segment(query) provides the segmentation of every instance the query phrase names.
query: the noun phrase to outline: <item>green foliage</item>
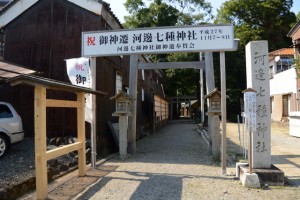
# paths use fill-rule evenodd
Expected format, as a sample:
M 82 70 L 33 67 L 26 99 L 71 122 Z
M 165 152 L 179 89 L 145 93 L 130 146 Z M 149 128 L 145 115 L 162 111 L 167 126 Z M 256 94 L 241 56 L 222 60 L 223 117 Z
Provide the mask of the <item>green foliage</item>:
M 127 0 L 125 4 L 124 4 L 126 8 L 131 15 L 129 16 L 125 16 L 125 22 L 124 26 L 127 28 L 138 28 L 145 27 L 168 26 L 172 26 L 176 25 L 177 21 L 178 21 L 179 11 L 175 8 L 166 4 L 161 2 L 161 0 L 156 0 L 147 7 L 145 5 L 141 0 L 139 0 L 136 2 L 133 0 Z
M 129 28 L 147 27 L 166 26 L 185 25 L 200 24 L 211 19 L 212 18 L 211 9 L 211 4 L 203 0 L 185 0 L 187 1 L 179 0 L 155 0 L 147 7 L 145 2 L 142 0 L 127 0 L 124 5 L 131 16 L 125 16 L 125 20 L 124 27 Z
M 298 54 L 296 59 L 294 59 L 293 64 L 295 64 L 295 67 L 297 75 L 297 79 L 300 79 L 300 57 Z
M 298 12 L 296 16 L 297 21 L 299 21 L 300 19 L 300 12 Z
M 230 114 L 229 119 L 233 119 L 236 118 L 236 114 L 240 113 L 240 99 L 242 95 L 241 91 L 246 88 L 245 46 L 251 41 L 258 40 L 268 40 L 269 47 L 269 51 L 287 47 L 291 45 L 291 39 L 286 36 L 296 19 L 295 14 L 290 11 L 293 4 L 293 0 L 263 0 L 265 1 L 257 0 L 232 0 L 224 2 L 218 12 L 218 14 L 216 18 L 215 23 L 227 24 L 230 23 L 234 25 L 235 29 L 235 38 L 240 38 L 240 43 L 238 51 L 234 52 L 226 52 L 226 69 L 227 93 L 229 97 L 227 103 L 228 110 L 230 110 Z M 216 63 L 214 68 L 218 70 L 220 64 Z M 215 74 L 219 77 L 219 72 Z M 216 85 L 220 84 L 217 80 Z
M 166 78 L 164 82 L 165 90 L 166 94 L 168 94 L 168 96 L 194 96 L 196 95 L 198 90 L 199 76 L 199 72 L 197 70 L 193 69 L 167 69 L 166 71 L 165 69 Z M 167 57 L 167 61 L 172 62 L 188 61 L 199 60 L 199 58 L 198 54 L 192 53 L 178 53 L 174 54 L 169 54 Z
M 147 1 L 139 0 L 126 0 L 125 6 L 130 15 L 125 17 L 125 22 L 124 27 L 129 28 L 154 27 L 165 26 L 190 25 L 199 24 L 203 23 L 207 20 L 211 19 L 211 4 L 203 0 L 153 0 L 150 4 L 144 3 Z M 193 69 L 168 69 L 170 70 L 165 70 L 166 78 L 164 82 L 164 88 L 167 96 L 187 95 L 191 96 L 195 96 L 198 90 L 199 80 L 199 73 Z M 151 55 L 152 60 L 155 62 L 190 61 L 199 60 L 198 54 L 188 53 L 178 53 L 176 54 L 165 54 Z
M 235 34 L 237 38 L 241 39 L 241 45 L 245 46 L 249 41 L 256 40 L 269 40 L 269 47 L 270 51 L 271 51 L 288 46 L 292 41 L 286 36 L 291 28 L 291 24 L 295 22 L 296 18 L 294 13 L 290 11 L 293 4 L 293 0 L 267 0 L 263 1 L 259 0 L 233 0 L 229 1 L 226 1 L 221 7 L 219 11 L 215 23 L 230 23 L 234 24 L 235 28 Z

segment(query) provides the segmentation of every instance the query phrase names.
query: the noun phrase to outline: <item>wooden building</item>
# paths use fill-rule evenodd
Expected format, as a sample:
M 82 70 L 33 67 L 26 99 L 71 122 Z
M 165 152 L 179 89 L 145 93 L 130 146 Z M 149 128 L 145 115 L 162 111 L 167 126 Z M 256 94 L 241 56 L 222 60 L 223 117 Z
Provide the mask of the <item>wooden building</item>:
M 15 0 L 10 3 L 0 10 L 0 59 L 6 62 L 17 64 L 37 72 L 36 75 L 65 82 L 69 82 L 66 70 L 66 66 L 65 59 L 81 57 L 81 33 L 85 31 L 93 31 L 117 29 L 121 29 L 122 25 L 113 13 L 108 4 L 101 0 Z M 115 109 L 115 103 L 108 98 L 115 95 L 120 88 L 125 91 L 128 89 L 129 77 L 129 56 L 116 56 L 112 57 L 101 57 L 97 58 L 96 75 L 97 79 L 96 84 L 96 89 L 107 93 L 106 97 L 98 97 L 96 101 L 97 107 L 97 140 L 98 154 L 107 153 L 115 149 L 113 143 L 112 136 L 107 126 L 107 121 L 117 122 L 117 118 L 111 116 Z M 154 94 L 158 94 L 163 95 L 162 88 L 160 83 L 163 75 L 161 71 L 153 70 L 141 71 L 140 69 L 139 74 L 137 120 L 137 137 L 142 137 L 147 130 L 151 131 L 154 116 L 153 105 Z M 33 88 L 26 86 L 18 86 L 12 87 L 5 83 L 1 83 L 0 92 L 0 100 L 12 103 L 22 118 L 25 132 L 25 137 L 34 137 L 33 97 Z M 51 108 L 47 110 L 47 137 L 64 136 L 76 135 L 76 114 L 75 110 L 65 108 L 63 111 Z M 74 100 L 75 95 L 62 92 L 51 91 L 47 93 L 47 98 L 67 99 Z M 89 132 L 89 126 L 87 123 L 87 132 Z

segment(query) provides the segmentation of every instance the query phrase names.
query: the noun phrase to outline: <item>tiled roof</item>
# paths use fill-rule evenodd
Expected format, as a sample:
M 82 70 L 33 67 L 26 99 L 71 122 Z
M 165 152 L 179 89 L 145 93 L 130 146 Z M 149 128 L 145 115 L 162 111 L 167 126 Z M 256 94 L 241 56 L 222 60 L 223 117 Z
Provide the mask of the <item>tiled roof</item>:
M 281 48 L 283 49 L 276 50 L 272 52 L 269 53 L 269 56 L 281 56 L 286 55 L 284 56 L 294 55 L 294 49 L 292 48 Z
M 94 0 L 94 1 L 99 3 L 103 5 L 113 17 L 117 23 L 122 29 L 123 27 L 123 26 L 120 21 L 116 16 L 111 9 L 110 4 L 102 0 Z M 22 0 L 11 0 L 13 1 L 8 1 L 8 2 L 4 7 L 0 8 L 0 16 L 8 10 L 15 4 L 20 1 Z M 36 0 L 38 1 L 40 0 Z

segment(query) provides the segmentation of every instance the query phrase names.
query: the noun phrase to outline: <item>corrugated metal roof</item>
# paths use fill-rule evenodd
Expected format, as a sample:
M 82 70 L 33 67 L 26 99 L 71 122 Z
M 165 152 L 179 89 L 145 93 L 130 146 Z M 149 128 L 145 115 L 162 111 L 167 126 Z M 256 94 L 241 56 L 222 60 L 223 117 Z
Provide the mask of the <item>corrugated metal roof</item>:
M 269 53 L 270 56 L 281 56 L 283 55 L 290 56 L 294 55 L 294 49 L 292 48 L 281 48 L 283 49 L 276 50 L 272 52 Z
M 20 75 L 27 74 L 32 74 L 36 72 L 36 71 L 28 69 L 15 65 L 3 62 L 0 61 L 0 80 L 4 80 L 15 77 Z

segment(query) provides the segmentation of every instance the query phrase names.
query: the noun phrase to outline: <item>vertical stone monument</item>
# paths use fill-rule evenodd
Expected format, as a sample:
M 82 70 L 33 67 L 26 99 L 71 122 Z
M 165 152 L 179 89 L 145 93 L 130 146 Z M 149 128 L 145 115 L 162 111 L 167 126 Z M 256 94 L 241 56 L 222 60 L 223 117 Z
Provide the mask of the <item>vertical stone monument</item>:
M 268 41 L 250 41 L 246 46 L 246 59 L 247 81 L 247 87 L 252 88 L 257 91 L 256 96 L 256 130 L 253 130 L 252 155 L 253 155 L 252 168 L 271 168 L 271 137 L 270 122 L 271 124 L 270 115 L 270 96 L 269 73 L 268 50 Z
M 247 125 L 249 129 L 249 133 L 253 132 L 252 135 L 252 142 L 250 145 L 250 149 L 249 155 L 252 155 L 249 160 L 249 166 L 244 163 L 237 163 L 236 165 L 237 175 L 240 179 L 244 187 L 259 187 L 264 184 L 273 185 L 284 185 L 284 173 L 273 165 L 271 165 L 271 132 L 270 125 L 271 127 L 270 112 L 270 89 L 269 82 L 268 41 L 251 41 L 246 46 L 246 58 L 247 80 L 247 87 L 251 88 L 252 94 L 245 95 L 246 100 L 250 106 L 244 111 L 248 110 L 248 117 Z M 246 92 L 250 92 L 250 90 L 246 90 Z M 254 102 L 256 99 L 256 107 Z M 252 111 L 254 106 L 254 112 Z

